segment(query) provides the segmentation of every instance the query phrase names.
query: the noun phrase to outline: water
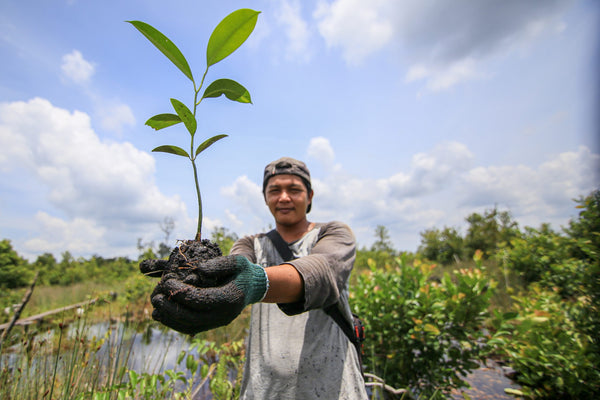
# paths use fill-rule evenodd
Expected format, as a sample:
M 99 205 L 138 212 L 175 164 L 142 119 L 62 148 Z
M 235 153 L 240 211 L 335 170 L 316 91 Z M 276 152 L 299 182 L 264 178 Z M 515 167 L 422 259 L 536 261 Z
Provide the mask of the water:
M 104 360 L 111 359 L 118 350 L 118 357 L 122 360 L 127 360 L 127 368 L 140 374 L 144 372 L 151 374 L 162 374 L 167 370 L 183 371 L 188 379 L 191 375 L 185 367 L 185 363 L 177 365 L 177 359 L 182 351 L 188 352 L 197 358 L 197 351 L 190 351 L 191 344 L 187 337 L 172 330 L 165 330 L 159 329 L 153 324 L 148 325 L 139 332 L 131 325 L 120 323 L 114 324 L 103 322 L 81 328 L 74 324 L 65 330 L 66 336 L 70 338 L 84 337 L 91 340 L 107 337 L 107 332 L 111 331 L 107 340 L 95 355 L 97 359 Z M 472 399 L 501 400 L 510 400 L 515 398 L 503 392 L 505 388 L 519 389 L 516 385 L 504 375 L 501 367 L 492 361 L 467 375 L 466 379 L 473 388 L 463 391 Z M 15 345 L 11 350 L 2 354 L 1 365 L 14 364 L 19 345 Z M 50 330 L 36 336 L 35 341 L 50 341 L 55 332 Z M 195 399 L 208 399 L 213 398 L 206 384 Z M 452 399 L 465 399 L 461 392 L 457 391 L 452 394 Z
M 109 371 L 114 370 L 115 365 L 126 366 L 127 370 L 135 371 L 139 375 L 146 373 L 152 375 L 163 375 L 166 370 L 182 371 L 187 379 L 191 378 L 191 371 L 187 370 L 185 361 L 178 365 L 177 359 L 182 351 L 199 359 L 196 349 L 190 350 L 192 345 L 188 337 L 172 330 L 158 329 L 155 324 L 148 324 L 139 331 L 132 324 L 104 322 L 90 325 L 77 321 L 63 329 L 60 359 L 65 360 L 68 368 L 69 360 L 77 342 L 83 343 L 91 349 L 87 359 L 92 363 Z M 39 371 L 45 365 L 54 365 L 56 357 L 49 351 L 56 348 L 59 330 L 55 328 L 28 335 L 27 339 L 3 350 L 0 360 L 0 368 L 21 366 L 26 353 L 23 346 L 32 346 L 34 356 L 29 367 L 33 371 Z M 195 399 L 208 399 L 212 398 L 207 384 L 198 393 Z M 176 390 L 184 390 L 184 382 L 177 382 Z M 202 379 L 196 378 L 195 386 L 199 384 Z
M 180 353 L 189 349 L 190 343 L 184 335 L 171 330 L 160 330 L 150 325 L 141 333 L 135 331 L 133 327 L 122 324 L 111 324 L 106 322 L 92 325 L 87 332 L 87 338 L 103 337 L 110 328 L 113 332 L 110 338 L 114 349 L 115 343 L 120 343 L 121 349 L 121 357 L 128 357 L 128 368 L 140 372 L 146 372 L 152 374 L 171 369 L 177 369 L 177 358 Z M 112 349 L 106 343 L 98 352 L 99 358 Z
M 519 389 L 519 386 L 505 376 L 502 367 L 490 359 L 485 366 L 483 365 L 466 376 L 465 380 L 471 385 L 471 389 L 463 390 L 471 399 L 486 400 L 515 400 L 514 396 L 505 393 L 504 389 L 508 388 L 513 389 Z M 464 399 L 465 397 L 458 390 L 452 393 L 452 399 Z

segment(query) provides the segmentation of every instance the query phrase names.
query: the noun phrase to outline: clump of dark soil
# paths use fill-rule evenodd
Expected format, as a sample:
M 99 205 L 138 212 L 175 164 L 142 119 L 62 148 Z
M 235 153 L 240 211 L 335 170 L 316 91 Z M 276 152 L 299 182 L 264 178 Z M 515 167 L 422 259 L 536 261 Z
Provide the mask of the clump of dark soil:
M 203 263 L 209 260 L 222 256 L 222 252 L 218 245 L 206 239 L 200 241 L 192 240 L 180 241 L 179 245 L 172 250 L 168 260 L 160 259 L 145 259 L 140 264 L 140 271 L 147 276 L 161 278 L 161 282 L 167 279 L 174 279 L 182 281 L 185 283 L 200 287 L 204 280 L 199 276 L 202 275 L 198 267 Z M 207 285 L 215 282 L 206 282 Z
M 183 281 L 192 273 L 199 264 L 213 258 L 222 256 L 222 252 L 218 244 L 206 239 L 199 241 L 191 240 L 183 241 L 176 247 L 172 250 L 167 263 L 167 267 L 163 274 L 170 273 L 175 274 L 177 278 Z

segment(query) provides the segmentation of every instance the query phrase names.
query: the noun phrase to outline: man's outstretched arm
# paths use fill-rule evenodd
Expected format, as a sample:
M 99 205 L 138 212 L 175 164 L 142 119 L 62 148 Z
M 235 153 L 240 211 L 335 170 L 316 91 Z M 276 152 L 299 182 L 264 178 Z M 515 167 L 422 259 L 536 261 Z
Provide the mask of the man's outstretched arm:
M 290 264 L 283 264 L 266 268 L 266 272 L 269 280 L 269 288 L 262 302 L 271 303 L 293 303 L 301 300 L 304 295 L 304 282 L 301 276 L 294 266 Z

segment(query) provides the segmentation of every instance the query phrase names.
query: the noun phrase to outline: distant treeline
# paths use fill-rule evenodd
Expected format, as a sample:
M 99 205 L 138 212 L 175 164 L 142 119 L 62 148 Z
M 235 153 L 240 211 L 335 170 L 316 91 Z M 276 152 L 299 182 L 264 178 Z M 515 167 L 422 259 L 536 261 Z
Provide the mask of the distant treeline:
M 372 246 L 359 248 L 357 256 L 357 267 L 366 266 L 366 260 L 370 258 L 377 261 L 392 260 L 401 253 L 445 265 L 472 259 L 476 251 L 482 251 L 484 259 L 502 257 L 506 258 L 506 253 L 499 254 L 500 250 L 514 249 L 519 252 L 519 260 L 512 256 L 511 261 L 522 274 L 527 283 L 536 280 L 547 265 L 541 266 L 530 259 L 543 248 L 553 247 L 564 250 L 569 247 L 561 244 L 564 240 L 576 240 L 587 235 L 573 220 L 562 232 L 553 231 L 548 224 L 543 224 L 538 228 L 526 227 L 521 230 L 508 211 L 500 211 L 495 207 L 481 213 L 472 213 L 464 219 L 467 223 L 465 234 L 461 234 L 460 229 L 455 227 L 431 228 L 420 233 L 421 241 L 416 253 L 402 252 L 395 249 L 386 226 L 380 225 L 375 228 L 375 241 Z M 39 272 L 38 284 L 47 285 L 68 285 L 92 279 L 102 282 L 108 282 L 126 277 L 138 271 L 138 261 L 145 258 L 166 258 L 171 248 L 167 244 L 170 233 L 174 227 L 172 219 L 166 219 L 161 228 L 166 234 L 165 241 L 160 243 L 155 247 L 153 242 L 145 243 L 138 239 L 139 260 L 132 260 L 126 257 L 110 258 L 95 255 L 88 259 L 74 258 L 68 250 L 63 253 L 60 261 L 51 253 L 41 254 L 32 264 L 16 253 L 8 239 L 0 240 L 0 288 L 17 288 L 29 285 L 35 273 Z M 228 254 L 233 243 L 238 239 L 238 235 L 221 226 L 212 232 L 211 239 L 219 244 L 224 254 Z M 588 200 L 598 197 L 598 191 L 594 191 L 588 197 L 577 200 L 578 207 L 583 207 Z M 565 259 L 568 254 L 556 255 Z
M 37 285 L 70 285 L 88 280 L 93 280 L 99 283 L 108 283 L 123 279 L 139 272 L 138 264 L 140 260 L 148 258 L 163 258 L 168 256 L 171 249 L 162 241 L 155 249 L 153 243 L 142 244 L 141 239 L 137 241 L 140 253 L 136 261 L 126 257 L 105 258 L 96 254 L 88 259 L 81 257 L 75 258 L 68 250 L 62 253 L 60 261 L 51 253 L 45 253 L 41 255 L 33 262 L 28 261 L 17 253 L 8 239 L 2 239 L 0 243 L 0 289 L 11 289 L 23 287 L 30 285 L 36 272 L 39 273 Z M 237 238 L 237 234 L 229 232 L 226 228 L 217 228 L 212 232 L 211 239 L 219 244 L 226 255 Z

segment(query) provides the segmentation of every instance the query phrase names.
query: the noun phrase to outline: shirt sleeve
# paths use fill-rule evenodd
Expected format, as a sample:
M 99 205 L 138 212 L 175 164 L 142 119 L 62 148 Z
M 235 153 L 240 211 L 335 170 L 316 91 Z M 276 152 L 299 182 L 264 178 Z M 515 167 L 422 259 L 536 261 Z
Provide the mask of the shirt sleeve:
M 230 255 L 240 255 L 246 257 L 250 262 L 255 263 L 257 262 L 254 247 L 254 236 L 246 236 L 237 240 L 233 245 L 230 252 Z
M 290 316 L 314 309 L 323 308 L 338 302 L 341 293 L 347 286 L 356 255 L 356 241 L 351 229 L 345 224 L 338 222 L 323 224 L 317 241 L 309 255 L 287 262 L 296 268 L 304 280 L 304 297 L 303 302 L 280 305 L 281 310 Z

